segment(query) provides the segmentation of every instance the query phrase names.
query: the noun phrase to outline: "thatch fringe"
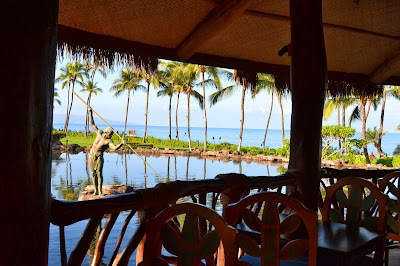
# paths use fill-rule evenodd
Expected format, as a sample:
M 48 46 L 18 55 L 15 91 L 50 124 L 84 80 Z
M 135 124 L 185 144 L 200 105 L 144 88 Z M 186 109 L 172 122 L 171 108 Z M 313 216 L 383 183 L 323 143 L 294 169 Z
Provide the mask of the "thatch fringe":
M 276 90 L 280 92 L 283 95 L 290 93 L 290 74 L 288 73 L 286 74 L 281 74 L 277 75 L 277 74 L 274 75 L 275 85 Z
M 358 97 L 368 97 L 381 96 L 383 93 L 383 85 L 378 85 L 370 82 L 367 77 L 364 78 L 360 76 L 357 79 L 347 80 L 336 79 L 334 75 L 331 75 L 334 77 L 329 77 L 328 84 L 327 93 L 330 97 L 335 98 L 355 96 Z M 284 74 L 274 75 L 276 89 L 280 91 L 284 94 L 291 93 L 290 84 L 290 73 Z
M 147 72 L 156 72 L 158 65 L 158 59 L 153 57 L 143 56 L 136 56 L 132 54 L 126 53 L 117 52 L 110 50 L 93 48 L 88 46 L 73 45 L 68 43 L 58 42 L 57 47 L 57 56 L 60 61 L 63 59 L 67 58 L 72 61 L 76 61 L 78 60 L 95 65 L 98 65 L 107 70 L 112 70 L 116 67 L 120 66 L 131 67 L 138 69 L 144 68 Z
M 330 79 L 329 78 L 328 85 L 328 93 L 331 97 L 336 98 L 347 97 L 351 96 L 362 97 L 369 97 L 382 96 L 383 92 L 383 85 L 379 85 L 372 83 L 368 80 L 364 80 L 350 81 L 352 82 Z
M 236 83 L 237 84 L 247 88 L 255 88 L 257 84 L 258 80 L 258 76 L 257 72 L 253 72 L 238 70 L 235 69 L 233 74 L 233 78 Z

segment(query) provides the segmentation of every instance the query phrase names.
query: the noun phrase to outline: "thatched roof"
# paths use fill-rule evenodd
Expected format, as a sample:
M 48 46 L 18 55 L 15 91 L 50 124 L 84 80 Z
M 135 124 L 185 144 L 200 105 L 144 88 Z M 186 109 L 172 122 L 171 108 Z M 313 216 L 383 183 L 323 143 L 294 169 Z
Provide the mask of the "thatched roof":
M 252 72 L 261 72 L 275 74 L 279 77 L 287 77 L 280 80 L 281 85 L 288 82 L 290 59 L 288 55 L 279 56 L 278 51 L 290 42 L 289 1 L 275 0 L 262 1 L 258 0 L 183 0 L 148 0 L 144 1 L 130 0 L 101 1 L 97 0 L 60 0 L 59 15 L 59 46 L 65 48 L 66 43 L 74 55 L 94 56 L 101 61 L 109 64 L 128 61 L 139 56 L 168 59 L 224 67 Z M 378 0 L 323 0 L 323 19 L 330 87 L 335 84 L 339 93 L 344 89 L 369 89 L 373 91 L 377 88 L 374 84 L 391 84 L 400 85 L 400 0 Z

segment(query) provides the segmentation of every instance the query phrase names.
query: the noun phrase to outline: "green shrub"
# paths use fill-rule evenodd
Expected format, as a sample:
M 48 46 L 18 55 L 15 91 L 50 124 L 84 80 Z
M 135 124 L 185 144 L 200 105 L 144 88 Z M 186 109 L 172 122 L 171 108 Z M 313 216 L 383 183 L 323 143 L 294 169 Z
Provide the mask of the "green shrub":
M 67 135 L 62 132 L 54 132 L 53 130 L 52 143 L 55 143 L 59 141 Z
M 400 165 L 400 156 L 395 156 L 394 158 L 393 156 L 392 167 L 399 167 Z
M 366 164 L 366 161 L 364 155 L 359 155 L 351 153 L 347 153 L 349 154 L 338 155 L 334 155 L 329 158 L 332 160 L 334 160 L 343 158 L 348 159 L 349 162 L 347 163 L 352 164 L 356 164 L 360 165 L 362 164 Z
M 254 156 L 258 154 L 263 154 L 263 152 L 261 148 L 255 147 L 242 147 L 241 150 L 241 152 L 245 153 L 249 153 Z
M 371 163 L 376 164 L 382 164 L 389 167 L 393 167 L 393 159 L 395 158 L 391 157 L 385 157 L 387 158 L 373 159 Z

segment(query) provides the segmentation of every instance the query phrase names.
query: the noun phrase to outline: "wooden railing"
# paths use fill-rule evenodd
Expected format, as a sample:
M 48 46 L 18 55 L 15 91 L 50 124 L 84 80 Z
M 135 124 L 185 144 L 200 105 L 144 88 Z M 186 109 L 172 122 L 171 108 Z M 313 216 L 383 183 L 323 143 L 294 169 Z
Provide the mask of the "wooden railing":
M 149 218 L 154 217 L 157 213 L 170 204 L 174 204 L 185 197 L 190 197 L 192 201 L 205 205 L 209 204 L 211 209 L 216 209 L 217 204 L 222 205 L 222 213 L 228 204 L 235 202 L 245 195 L 249 194 L 251 190 L 255 189 L 259 191 L 273 189 L 281 191 L 283 186 L 295 185 L 295 176 L 289 172 L 279 176 L 254 176 L 250 177 L 240 174 L 222 174 L 213 179 L 189 181 L 178 181 L 158 184 L 154 188 L 142 189 L 126 194 L 87 201 L 65 201 L 53 199 L 52 204 L 51 222 L 60 227 L 60 251 L 62 265 L 80 265 L 84 259 L 98 227 L 104 215 L 110 214 L 97 242 L 93 258 L 92 265 L 100 265 L 103 257 L 105 244 L 119 214 L 126 211 L 132 211 L 126 218 L 112 256 L 109 265 L 127 265 L 130 258 L 134 251 L 137 250 L 136 261 L 140 263 L 144 243 L 143 239 L 145 232 L 144 224 Z M 350 176 L 364 177 L 376 182 L 379 178 L 395 170 L 372 170 L 354 169 L 338 170 L 325 167 L 322 171 L 321 190 L 327 184 L 333 184 L 335 180 Z M 75 248 L 67 259 L 65 246 L 64 227 L 89 218 L 88 224 Z M 121 242 L 130 221 L 137 212 L 140 224 L 122 252 L 120 250 Z
M 53 199 L 52 204 L 51 222 L 60 227 L 60 252 L 62 265 L 80 265 L 84 259 L 97 229 L 104 215 L 111 213 L 101 233 L 95 249 L 92 265 L 100 265 L 104 252 L 104 247 L 108 236 L 117 218 L 122 211 L 132 211 L 126 218 L 114 251 L 111 257 L 109 265 L 127 265 L 132 254 L 137 249 L 137 261 L 140 262 L 143 245 L 142 241 L 145 230 L 144 223 L 169 204 L 174 204 L 179 200 L 189 196 L 192 201 L 205 205 L 210 204 L 210 208 L 215 209 L 218 201 L 223 207 L 236 201 L 253 189 L 265 190 L 266 188 L 281 190 L 283 186 L 295 184 L 295 178 L 292 174 L 287 173 L 279 176 L 255 176 L 249 177 L 239 174 L 222 174 L 213 179 L 189 181 L 176 181 L 168 183 L 161 183 L 152 188 L 142 189 L 126 194 L 87 201 L 65 201 Z M 75 248 L 67 259 L 65 247 L 64 227 L 89 218 L 88 224 Z M 127 224 L 137 212 L 140 224 L 123 251 L 118 255 L 121 241 L 124 236 Z M 210 193 L 212 200 L 207 202 L 207 193 Z

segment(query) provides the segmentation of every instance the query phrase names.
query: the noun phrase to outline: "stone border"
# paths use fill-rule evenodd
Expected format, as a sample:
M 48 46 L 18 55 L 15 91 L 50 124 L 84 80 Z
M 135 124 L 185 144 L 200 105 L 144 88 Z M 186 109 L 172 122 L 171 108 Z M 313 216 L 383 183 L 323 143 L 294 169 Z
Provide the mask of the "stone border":
M 261 164 L 266 164 L 280 166 L 285 166 L 289 163 L 289 159 L 280 155 L 266 155 L 258 154 L 254 156 L 249 153 L 241 154 L 236 151 L 231 151 L 228 149 L 224 149 L 220 151 L 207 151 L 205 152 L 201 149 L 195 149 L 191 151 L 175 150 L 167 148 L 163 149 L 157 148 L 144 148 L 138 147 L 135 151 L 140 155 L 157 157 L 160 156 L 172 157 L 181 156 L 187 157 L 188 156 L 210 160 L 216 160 L 224 162 L 228 162 L 230 161 L 237 162 L 244 161 L 249 163 L 254 162 Z M 349 164 L 347 159 L 341 158 L 343 159 L 333 160 L 323 159 L 321 162 L 321 167 L 328 167 L 340 169 L 346 169 L 350 168 L 361 169 L 397 169 L 393 167 L 388 167 L 382 164 L 374 165 L 365 165 Z M 64 145 L 57 143 L 53 145 L 52 150 L 55 151 L 75 153 L 84 152 L 90 152 L 90 147 L 82 147 L 76 144 Z M 117 153 L 121 154 L 125 153 L 130 154 L 134 154 L 133 150 L 127 149 L 121 150 L 121 149 L 111 153 Z M 108 149 L 106 152 L 110 152 Z

